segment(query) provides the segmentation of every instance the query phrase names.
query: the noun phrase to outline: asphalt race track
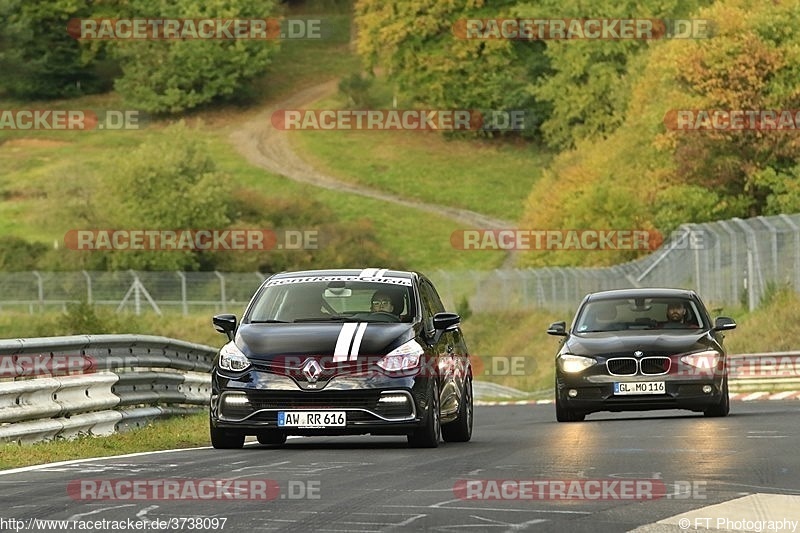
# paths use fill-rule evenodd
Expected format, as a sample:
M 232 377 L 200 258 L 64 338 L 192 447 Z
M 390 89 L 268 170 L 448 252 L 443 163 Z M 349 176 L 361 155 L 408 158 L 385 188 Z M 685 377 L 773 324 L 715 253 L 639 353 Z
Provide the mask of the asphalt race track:
M 283 448 L 272 448 L 253 443 L 234 451 L 203 449 L 141 454 L 0 472 L 0 530 L 41 531 L 49 526 L 33 519 L 79 521 L 71 524 L 50 525 L 48 530 L 131 529 L 142 531 L 383 531 L 617 531 L 658 532 L 739 530 L 764 531 L 800 531 L 800 499 L 800 401 L 733 402 L 730 417 L 715 419 L 684 411 L 592 414 L 582 423 L 555 423 L 553 405 L 525 405 L 476 407 L 473 441 L 465 444 L 443 444 L 437 449 L 408 449 L 404 437 L 291 438 Z

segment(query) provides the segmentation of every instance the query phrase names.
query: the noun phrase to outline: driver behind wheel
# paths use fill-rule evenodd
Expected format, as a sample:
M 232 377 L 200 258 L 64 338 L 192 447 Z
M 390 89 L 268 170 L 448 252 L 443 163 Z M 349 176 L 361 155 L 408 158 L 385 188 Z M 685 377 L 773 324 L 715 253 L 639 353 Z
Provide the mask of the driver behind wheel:
M 378 290 L 372 295 L 370 312 L 384 312 L 393 314 L 399 317 L 402 308 L 402 304 L 398 305 L 393 295 L 386 291 Z

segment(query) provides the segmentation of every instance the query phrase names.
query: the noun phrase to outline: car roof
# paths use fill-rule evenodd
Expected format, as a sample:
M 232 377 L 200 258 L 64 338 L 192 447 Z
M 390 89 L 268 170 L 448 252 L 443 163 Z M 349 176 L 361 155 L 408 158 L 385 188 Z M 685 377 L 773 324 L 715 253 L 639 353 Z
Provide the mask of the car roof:
M 363 278 L 380 278 L 384 277 L 412 279 L 420 275 L 415 272 L 392 270 L 381 268 L 366 268 L 364 269 L 335 269 L 313 270 L 286 272 L 277 273 L 270 278 L 275 279 L 279 279 L 299 277 L 330 276 L 351 276 Z
M 687 289 L 665 288 L 657 288 L 635 288 L 610 290 L 591 293 L 586 296 L 586 300 L 597 300 L 623 298 L 666 298 L 670 297 L 692 299 L 699 299 L 698 295 L 692 290 Z

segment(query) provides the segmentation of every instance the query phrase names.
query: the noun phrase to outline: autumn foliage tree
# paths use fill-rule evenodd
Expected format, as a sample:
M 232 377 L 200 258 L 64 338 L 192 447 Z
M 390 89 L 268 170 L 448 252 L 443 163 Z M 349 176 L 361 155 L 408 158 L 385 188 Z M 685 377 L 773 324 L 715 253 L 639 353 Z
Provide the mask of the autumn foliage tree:
M 631 90 L 620 125 L 604 138 L 577 140 L 575 149 L 560 153 L 530 193 L 522 223 L 522 227 L 658 229 L 665 237 L 680 224 L 800 210 L 798 131 L 767 131 L 758 129 L 693 131 L 675 128 L 669 119 L 677 110 L 764 110 L 797 109 L 800 95 L 798 38 L 791 29 L 799 23 L 800 13 L 792 6 L 769 3 L 756 6 L 742 0 L 734 0 L 695 12 L 692 16 L 715 21 L 715 34 L 709 39 L 661 41 L 653 44 L 647 51 L 630 59 Z M 526 254 L 522 264 L 612 264 L 646 254 L 649 250 L 585 254 L 552 251 Z
M 462 19 L 488 17 L 508 17 L 515 2 L 510 0 L 495 2 L 490 6 L 483 0 L 457 0 L 450 2 L 435 0 L 408 0 L 397 2 L 386 2 L 382 0 L 358 0 L 356 4 L 357 48 L 369 69 L 380 69 L 397 88 L 400 99 L 406 105 L 421 105 L 444 109 L 509 110 L 523 110 L 532 118 L 541 116 L 545 109 L 533 96 L 533 80 L 548 70 L 541 43 L 523 43 L 500 39 L 466 39 L 453 29 Z

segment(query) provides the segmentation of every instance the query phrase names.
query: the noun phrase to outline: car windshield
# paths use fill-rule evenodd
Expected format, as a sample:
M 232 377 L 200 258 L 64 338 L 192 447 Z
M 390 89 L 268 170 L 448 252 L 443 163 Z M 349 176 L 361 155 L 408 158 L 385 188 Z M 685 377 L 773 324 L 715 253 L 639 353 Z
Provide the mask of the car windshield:
M 576 332 L 583 333 L 634 330 L 656 330 L 665 329 L 694 330 L 707 328 L 695 302 L 686 298 L 658 298 L 633 298 L 605 299 L 590 301 L 582 309 L 576 321 Z
M 337 279 L 321 280 L 297 278 L 272 280 L 262 289 L 245 317 L 246 322 L 254 323 L 287 322 L 294 323 L 301 322 L 348 321 L 371 322 L 411 322 L 415 314 L 414 298 L 411 297 L 411 280 L 396 279 L 390 282 L 380 281 L 361 281 L 357 278 L 349 279 L 341 277 Z

